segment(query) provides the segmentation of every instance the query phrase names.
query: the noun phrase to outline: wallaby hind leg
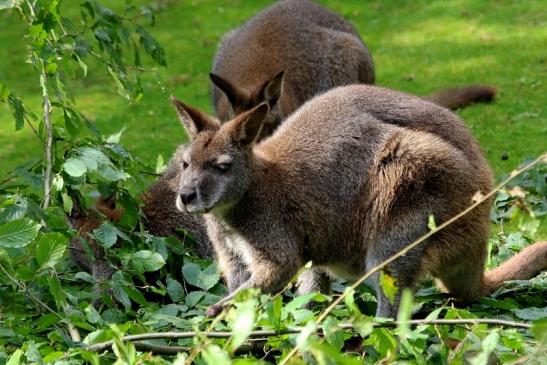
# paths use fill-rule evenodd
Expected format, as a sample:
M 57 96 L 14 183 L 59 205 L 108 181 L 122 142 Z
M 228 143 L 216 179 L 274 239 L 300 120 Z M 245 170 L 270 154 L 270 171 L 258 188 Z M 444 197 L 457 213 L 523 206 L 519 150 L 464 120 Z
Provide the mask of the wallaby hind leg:
M 484 264 L 483 260 L 478 260 L 472 255 L 464 257 L 456 264 L 445 265 L 441 271 L 435 275 L 439 279 L 441 288 L 444 289 L 457 299 L 464 301 L 468 301 L 480 296 L 483 294 L 482 279 L 484 270 L 483 266 Z
M 422 267 L 422 259 L 426 244 L 425 242 L 409 251 L 405 255 L 398 258 L 389 264 L 384 269 L 386 273 L 394 277 L 396 281 L 397 290 L 394 301 L 391 301 L 385 294 L 380 284 L 380 273 L 377 273 L 372 276 L 372 285 L 376 292 L 377 303 L 378 305 L 376 315 L 378 317 L 391 318 L 396 318 L 402 291 L 407 288 L 413 290 L 420 276 Z M 366 271 L 370 270 L 375 266 L 389 258 L 407 246 L 426 232 L 426 218 L 418 219 L 415 218 L 408 221 L 401 214 L 399 225 L 391 225 L 388 230 L 380 236 L 369 249 L 366 259 Z
M 326 294 L 330 291 L 331 281 L 331 276 L 323 270 L 319 268 L 311 268 L 306 270 L 298 277 L 297 284 L 297 294 L 302 295 L 315 292 Z
M 380 273 L 375 273 L 371 279 L 372 285 L 376 292 L 377 306 L 376 316 L 386 318 L 396 318 L 400 302 L 401 294 L 404 289 L 414 289 L 419 277 L 420 269 L 420 259 L 421 253 L 417 252 L 413 254 L 411 250 L 407 255 L 397 259 L 390 264 L 385 268 L 385 272 L 396 279 L 395 285 L 398 287 L 393 301 L 387 297 L 380 283 Z M 380 259 L 376 258 L 367 259 L 367 270 L 388 258 L 390 254 Z

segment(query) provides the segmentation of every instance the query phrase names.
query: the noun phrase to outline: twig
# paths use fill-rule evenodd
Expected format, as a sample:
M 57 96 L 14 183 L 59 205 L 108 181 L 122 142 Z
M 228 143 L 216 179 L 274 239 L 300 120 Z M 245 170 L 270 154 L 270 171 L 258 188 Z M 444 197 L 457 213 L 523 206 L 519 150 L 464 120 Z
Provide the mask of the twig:
M 202 351 L 204 347 L 208 343 L 204 343 L 197 346 L 195 346 L 189 354 L 188 358 L 186 359 L 184 364 L 186 365 L 190 365 L 193 363 L 193 359 Z M 216 323 L 217 323 L 225 317 L 227 312 L 227 308 L 224 308 L 220 314 L 216 317 L 214 319 L 210 324 L 208 327 L 208 331 L 204 332 L 205 333 L 212 333 L 211 329 L 213 329 Z M 208 341 L 209 337 L 206 336 Z
M 330 304 L 319 316 L 315 322 L 317 327 L 337 305 L 350 293 L 363 282 L 375 273 L 398 258 L 405 255 L 408 251 L 417 246 L 433 235 L 462 217 L 490 198 L 505 185 L 517 176 L 528 170 L 537 164 L 541 162 L 547 161 L 547 152 L 523 167 L 515 171 L 507 178 L 492 190 L 485 195 L 478 199 L 470 206 L 455 216 L 439 225 L 438 227 L 430 231 L 390 257 L 377 265 L 367 272 L 351 285 L 349 290 L 347 290 Z M 280 363 L 280 365 L 286 364 L 297 352 L 298 348 L 295 346 Z
M 151 352 L 156 354 L 165 355 L 175 355 L 181 352 L 187 352 L 193 349 L 191 347 L 177 346 L 162 345 L 158 345 L 142 342 L 134 342 L 136 350 L 146 352 Z M 246 343 L 239 347 L 236 351 L 238 353 L 246 353 L 250 351 L 262 349 L 262 343 L 266 341 L 266 340 L 259 342 L 254 342 Z
M 61 320 L 64 320 L 64 318 L 45 303 L 29 291 L 27 287 L 21 283 L 8 272 L 0 262 L 0 270 L 7 276 L 9 280 L 21 289 L 29 298 L 37 303 L 43 308 L 55 315 L 55 316 Z
M 53 128 L 51 120 L 51 105 L 46 84 L 47 80 L 47 77 L 44 64 L 42 62 L 41 79 L 43 98 L 43 114 L 46 136 L 45 152 L 46 166 L 44 173 L 44 198 L 42 206 L 43 209 L 47 209 L 49 206 L 51 198 L 51 178 L 53 161 L 52 160 L 53 138 Z
M 143 346 L 144 343 L 138 341 L 156 339 L 171 339 L 192 338 L 200 335 L 209 338 L 230 338 L 234 333 L 226 331 L 219 332 L 213 331 L 205 332 L 189 331 L 187 332 L 155 332 L 124 336 L 121 340 L 127 342 L 135 342 L 135 345 Z M 419 320 L 410 320 L 405 322 L 412 326 L 429 325 L 468 325 L 485 324 L 526 329 L 530 329 L 533 326 L 527 323 L 510 321 L 498 319 L 443 319 L 431 320 L 421 319 Z M 256 337 L 269 337 L 300 333 L 305 327 L 293 327 L 281 330 L 262 330 L 252 331 L 249 336 L 251 340 Z M 113 340 L 87 346 L 84 350 L 94 352 L 100 352 L 108 349 L 112 346 L 114 341 Z M 399 325 L 399 321 L 392 321 L 388 322 L 375 322 L 371 325 L 375 327 L 382 327 L 393 328 Z M 168 347 L 170 351 L 175 348 L 181 351 L 185 351 L 189 348 L 182 347 L 166 346 L 163 345 L 157 349 L 160 351 Z M 339 325 L 340 329 L 351 330 L 355 328 L 351 323 L 344 323 Z M 148 348 L 153 350 L 154 345 L 146 344 Z M 315 333 L 322 333 L 322 329 L 318 329 Z

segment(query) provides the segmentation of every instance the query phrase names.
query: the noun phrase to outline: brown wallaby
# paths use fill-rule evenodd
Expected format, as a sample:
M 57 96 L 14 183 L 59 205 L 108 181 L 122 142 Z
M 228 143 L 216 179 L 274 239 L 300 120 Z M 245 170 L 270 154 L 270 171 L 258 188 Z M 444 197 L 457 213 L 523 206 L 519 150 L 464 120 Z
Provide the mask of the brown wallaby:
M 183 243 L 186 238 L 181 229 L 188 230 L 197 244 L 193 247 L 201 258 L 207 258 L 212 256 L 212 247 L 207 235 L 206 229 L 201 217 L 178 211 L 173 200 L 177 193 L 180 177 L 178 171 L 181 163 L 179 154 L 175 154 L 164 173 L 141 197 L 144 203 L 143 212 L 146 218 L 145 226 L 153 235 L 164 236 L 174 235 L 180 238 Z M 104 249 L 89 235 L 94 229 L 98 228 L 105 219 L 114 222 L 118 222 L 124 214 L 124 208 L 116 208 L 116 201 L 112 198 L 107 199 L 99 198 L 95 204 L 95 210 L 83 211 L 80 206 L 76 203 L 69 219 L 72 226 L 79 234 L 71 240 L 71 255 L 74 262 L 85 270 L 92 274 L 98 281 L 98 286 L 103 279 L 108 279 L 114 272 L 107 260 Z M 86 253 L 82 239 L 86 240 L 92 251 L 91 255 Z
M 340 16 L 321 6 L 305 0 L 284 0 L 267 7 L 238 28 L 226 34 L 222 40 L 215 57 L 211 75 L 213 104 L 216 115 L 223 122 L 263 102 L 268 103 L 270 108 L 262 128 L 263 137 L 269 135 L 281 121 L 312 97 L 337 86 L 360 83 L 373 84 L 375 80 L 373 62 L 369 51 L 354 27 Z M 438 104 L 452 108 L 462 107 L 474 102 L 493 100 L 496 90 L 488 86 L 470 86 L 446 90 L 426 97 Z
M 176 109 L 192 140 L 182 151 L 181 180 L 176 205 L 182 211 L 203 215 L 214 248 L 231 294 L 209 309 L 208 314 L 213 315 L 239 290 L 255 286 L 267 292 L 279 290 L 307 262 L 334 275 L 354 279 L 428 232 L 428 219 L 432 214 L 437 223 L 442 223 L 470 205 L 477 192 L 485 193 L 492 188 L 492 173 L 476 142 L 463 122 L 447 109 L 411 95 L 367 85 L 354 85 L 336 88 L 310 100 L 288 118 L 271 137 L 256 143 L 269 107 L 263 103 L 223 124 L 218 120 L 173 99 Z M 378 287 L 378 275 L 372 280 L 377 292 L 378 316 L 392 317 L 396 316 L 401 288 L 414 288 L 420 276 L 430 273 L 438 279 L 453 296 L 465 300 L 487 294 L 506 280 L 513 278 L 527 278 L 547 266 L 547 243 L 532 245 L 495 270 L 483 273 L 490 223 L 489 218 L 490 202 L 486 202 L 393 262 L 386 268 L 397 280 L 400 293 L 392 304 Z

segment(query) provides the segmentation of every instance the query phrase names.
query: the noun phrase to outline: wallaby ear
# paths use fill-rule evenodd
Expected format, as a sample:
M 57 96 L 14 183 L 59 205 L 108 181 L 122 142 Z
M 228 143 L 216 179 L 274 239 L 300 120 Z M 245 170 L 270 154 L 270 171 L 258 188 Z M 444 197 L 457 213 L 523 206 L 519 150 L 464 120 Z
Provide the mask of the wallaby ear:
M 283 85 L 284 71 L 281 71 L 263 85 L 262 94 L 263 100 L 267 102 L 270 108 L 271 108 L 276 104 L 279 99 L 281 95 Z
M 219 123 L 214 119 L 210 117 L 205 113 L 180 101 L 173 97 L 171 97 L 171 101 L 177 112 L 179 118 L 192 140 L 201 132 L 205 130 L 215 130 L 220 127 Z
M 229 101 L 233 109 L 237 105 L 241 104 L 244 99 L 244 94 L 228 81 L 220 76 L 210 72 L 209 77 L 213 84 L 217 87 L 225 94 Z
M 266 103 L 262 103 L 237 117 L 233 122 L 235 125 L 232 138 L 242 146 L 248 146 L 253 143 L 260 133 L 264 119 L 267 113 L 269 108 Z

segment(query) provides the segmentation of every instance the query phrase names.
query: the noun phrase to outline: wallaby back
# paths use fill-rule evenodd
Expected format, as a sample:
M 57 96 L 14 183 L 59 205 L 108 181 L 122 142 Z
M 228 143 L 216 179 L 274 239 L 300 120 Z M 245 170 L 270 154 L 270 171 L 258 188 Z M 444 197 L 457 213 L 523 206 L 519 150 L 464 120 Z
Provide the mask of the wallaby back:
M 337 86 L 355 83 L 374 83 L 374 69 L 370 53 L 353 26 L 342 18 L 323 7 L 306 0 L 284 0 L 276 3 L 260 12 L 239 28 L 227 33 L 222 40 L 214 60 L 212 72 L 233 86 L 231 91 L 218 87 L 218 81 L 212 90 L 213 102 L 216 114 L 223 122 L 269 98 L 264 93 L 269 81 L 280 72 L 284 71 L 279 100 L 273 100 L 273 112 L 278 120 L 266 122 L 278 123 L 306 101 L 318 94 Z
M 226 34 L 222 39 L 215 57 L 211 75 L 213 104 L 216 115 L 221 121 L 225 121 L 265 101 L 269 104 L 270 110 L 265 120 L 260 138 L 270 135 L 284 119 L 310 98 L 335 87 L 352 84 L 374 84 L 374 67 L 370 53 L 354 27 L 340 16 L 321 6 L 306 0 L 284 0 L 267 7 L 249 20 L 242 26 Z M 461 108 L 476 102 L 489 102 L 495 99 L 496 91 L 492 86 L 474 85 L 442 90 L 423 98 L 450 109 Z
M 474 138 L 461 120 L 448 110 L 432 103 L 403 93 L 366 85 L 353 85 L 334 89 L 312 99 L 295 112 L 269 137 L 254 145 L 267 108 L 262 104 L 222 125 L 179 102 L 175 102 L 181 121 L 190 126 L 192 142 L 184 151 L 182 175 L 178 208 L 203 213 L 214 246 L 227 282 L 240 285 L 227 299 L 240 289 L 254 286 L 266 291 L 279 290 L 310 259 L 316 267 L 335 275 L 353 279 L 402 249 L 429 231 L 428 222 L 431 215 L 439 225 L 468 207 L 479 193 L 484 194 L 492 189 L 492 173 Z M 397 279 L 399 290 L 414 287 L 421 276 L 428 273 L 438 278 L 453 295 L 461 299 L 471 299 L 485 293 L 485 287 L 493 287 L 489 274 L 483 275 L 490 224 L 490 199 L 421 244 L 385 268 Z M 545 267 L 545 245 L 533 245 L 536 258 L 524 253 L 500 268 L 502 278 L 531 275 Z M 375 276 L 374 280 L 379 305 L 377 315 L 395 317 L 399 299 L 392 303 L 386 298 Z M 232 167 L 216 171 L 212 168 L 217 160 Z M 527 259 L 533 260 L 530 271 L 522 267 Z M 246 267 L 247 275 L 241 275 L 241 267 Z M 219 310 L 217 305 L 208 314 L 214 314 Z

